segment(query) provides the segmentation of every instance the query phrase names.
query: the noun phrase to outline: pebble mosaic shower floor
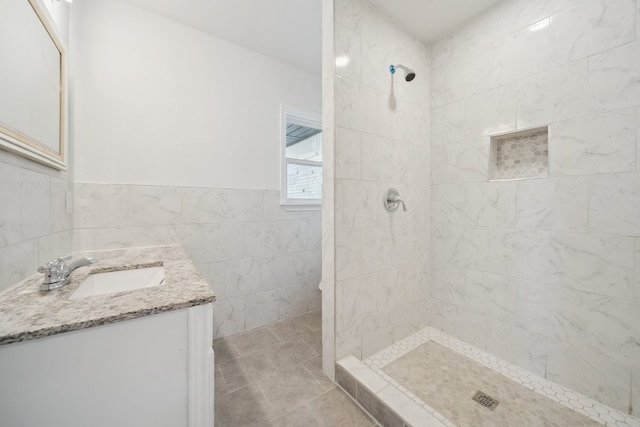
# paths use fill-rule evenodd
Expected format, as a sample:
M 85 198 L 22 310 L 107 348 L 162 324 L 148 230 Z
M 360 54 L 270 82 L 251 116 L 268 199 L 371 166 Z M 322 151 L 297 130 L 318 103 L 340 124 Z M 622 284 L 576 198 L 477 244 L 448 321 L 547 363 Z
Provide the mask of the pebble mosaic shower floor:
M 623 427 L 640 427 L 640 420 L 630 416 L 522 369 L 512 364 L 432 328 L 426 328 L 364 360 L 364 364 L 447 426 L 496 425 L 514 425 L 510 415 L 505 418 L 496 417 L 499 407 L 493 412 L 471 401 L 475 388 L 468 397 L 468 402 L 460 403 L 465 398 L 454 394 L 457 387 L 439 387 L 430 389 L 424 386 L 424 375 L 440 376 L 442 372 L 449 372 L 460 379 L 462 373 L 473 376 L 466 386 L 477 388 L 491 380 L 500 382 L 492 385 L 493 389 L 484 391 L 501 401 L 499 404 L 521 412 L 518 425 L 566 425 L 577 426 L 600 425 Z M 421 367 L 432 371 L 418 374 L 415 368 L 417 359 Z M 514 405 L 509 399 L 520 400 L 525 406 Z M 450 394 L 438 396 L 432 401 L 435 392 L 447 393 L 448 388 Z M 474 417 L 474 411 L 486 415 L 484 419 Z M 444 409 L 441 405 L 447 402 L 454 406 Z M 522 423 L 530 416 L 531 424 Z

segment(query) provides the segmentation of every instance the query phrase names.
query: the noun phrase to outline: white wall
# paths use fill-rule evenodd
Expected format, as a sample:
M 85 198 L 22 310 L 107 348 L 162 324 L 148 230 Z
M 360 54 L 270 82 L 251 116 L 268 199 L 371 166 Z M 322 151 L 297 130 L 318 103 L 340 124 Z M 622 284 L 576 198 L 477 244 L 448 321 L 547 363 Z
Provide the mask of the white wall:
M 69 5 L 67 2 L 55 0 L 40 0 L 46 7 L 54 22 L 59 36 L 68 48 L 69 36 Z
M 567 0 L 557 1 L 505 0 L 432 47 L 431 114 L 432 227 L 431 324 L 536 373 L 620 409 L 640 414 L 640 289 L 638 285 L 640 229 L 640 172 L 638 160 L 638 109 L 640 102 L 640 43 L 637 32 L 640 9 L 633 0 Z M 488 183 L 489 134 L 545 125 L 549 125 L 550 178 Z
M 142 184 L 272 190 L 279 189 L 279 148 L 280 102 L 313 111 L 321 111 L 320 77 L 200 32 L 121 1 L 86 0 L 73 3 L 72 10 L 72 65 L 74 72 L 75 169 L 77 182 Z

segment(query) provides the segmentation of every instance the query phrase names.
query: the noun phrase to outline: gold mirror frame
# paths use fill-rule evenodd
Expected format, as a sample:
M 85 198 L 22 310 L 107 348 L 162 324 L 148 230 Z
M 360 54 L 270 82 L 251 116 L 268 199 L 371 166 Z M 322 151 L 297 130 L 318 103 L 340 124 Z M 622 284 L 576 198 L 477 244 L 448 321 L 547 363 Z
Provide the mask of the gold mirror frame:
M 7 150 L 59 170 L 67 170 L 65 159 L 66 120 L 66 56 L 64 47 L 56 32 L 55 25 L 51 16 L 43 5 L 36 0 L 20 0 L 27 1 L 48 37 L 52 42 L 59 55 L 59 107 L 57 120 L 58 126 L 57 141 L 53 140 L 46 144 L 36 139 L 29 128 L 16 128 L 5 122 L 7 118 L 0 117 L 0 148 Z M 20 38 L 16 37 L 3 41 L 9 43 L 20 43 Z M 42 72 L 41 79 L 52 79 L 47 74 Z M 3 58 L 3 61 L 20 60 L 23 58 L 10 58 Z M 36 117 L 29 117 L 30 123 L 34 123 L 39 119 Z M 25 117 L 30 114 L 26 111 L 21 112 Z M 36 36 L 46 38 L 43 33 Z M 13 19 L 9 15 L 4 19 Z M 50 49 L 51 45 L 42 47 Z M 52 50 L 50 55 L 55 55 Z M 31 102 L 27 100 L 26 104 Z

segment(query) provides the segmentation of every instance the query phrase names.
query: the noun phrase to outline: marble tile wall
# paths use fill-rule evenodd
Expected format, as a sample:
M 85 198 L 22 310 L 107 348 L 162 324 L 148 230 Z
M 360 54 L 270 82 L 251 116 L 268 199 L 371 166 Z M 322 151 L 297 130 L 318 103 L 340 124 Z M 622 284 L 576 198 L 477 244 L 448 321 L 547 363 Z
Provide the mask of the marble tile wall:
M 214 338 L 223 337 L 265 325 L 275 321 L 320 308 L 320 292 L 318 288 L 321 272 L 321 215 L 319 211 L 287 212 L 281 208 L 278 191 L 209 188 L 202 188 L 74 183 L 75 197 L 73 243 L 74 250 L 87 250 L 176 243 L 182 244 L 202 274 L 215 289 L 217 300 L 214 304 Z
M 334 74 L 335 60 L 334 25 L 334 0 L 322 0 L 322 92 L 323 152 L 322 239 L 322 279 L 321 284 L 322 292 L 322 369 L 331 379 L 335 379 L 335 364 L 336 360 L 335 351 L 336 321 L 335 298 L 336 293 L 335 278 L 335 175 L 337 168 L 346 171 L 353 169 L 355 174 L 359 169 L 359 141 L 355 140 L 341 148 L 341 152 L 355 153 L 351 155 L 341 155 L 340 167 L 336 161 L 335 95 Z
M 57 257 L 69 253 L 71 248 L 71 233 L 72 215 L 66 212 L 66 193 L 72 189 L 68 172 L 60 172 L 27 160 L 7 152 L 0 151 L 0 292 L 21 280 L 36 273 L 37 267 Z
M 640 415 L 638 386 L 640 327 L 640 255 L 640 171 L 639 167 L 640 67 L 640 3 L 632 0 L 504 0 L 431 46 L 431 249 L 431 275 L 430 324 L 534 372 L 623 411 Z M 549 178 L 487 183 L 489 135 L 548 125 Z
M 331 124 L 335 124 L 333 173 L 325 185 L 331 182 L 332 202 L 324 207 L 333 213 L 332 222 L 326 224 L 328 242 L 332 242 L 334 250 L 323 262 L 329 273 L 335 293 L 335 358 L 339 359 L 350 354 L 360 358 L 370 355 L 415 331 L 426 322 L 426 305 L 428 273 L 428 199 L 429 119 L 428 100 L 429 82 L 428 47 L 395 26 L 362 0 L 337 0 L 333 3 L 332 40 L 334 50 L 329 60 L 325 56 L 325 91 L 329 90 Z M 397 188 L 406 203 L 407 211 L 386 212 L 382 201 L 384 193 L 391 187 Z M 409 84 L 400 71 L 394 77 L 389 73 L 389 64 L 404 64 L 416 70 L 417 77 Z

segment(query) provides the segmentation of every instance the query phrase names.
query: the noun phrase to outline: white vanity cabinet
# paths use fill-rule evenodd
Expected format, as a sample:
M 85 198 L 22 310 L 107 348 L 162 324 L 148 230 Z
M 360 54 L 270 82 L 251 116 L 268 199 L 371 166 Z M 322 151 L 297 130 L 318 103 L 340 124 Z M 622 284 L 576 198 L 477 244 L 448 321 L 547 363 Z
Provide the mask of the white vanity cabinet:
M 6 427 L 213 427 L 214 367 L 212 344 L 212 305 L 208 303 L 187 308 L 159 313 L 30 340 L 0 346 L 0 426 Z M 58 313 L 50 313 L 54 318 Z

